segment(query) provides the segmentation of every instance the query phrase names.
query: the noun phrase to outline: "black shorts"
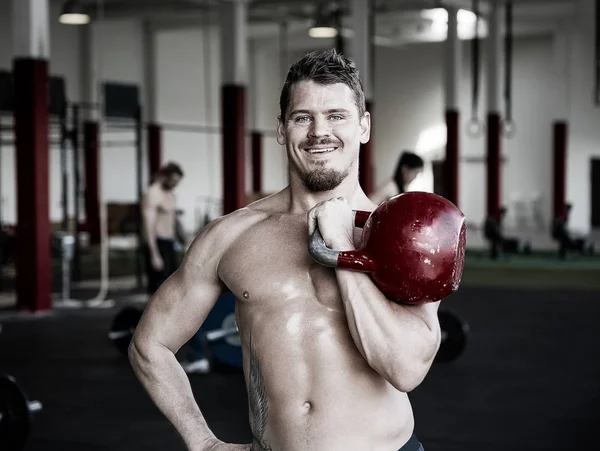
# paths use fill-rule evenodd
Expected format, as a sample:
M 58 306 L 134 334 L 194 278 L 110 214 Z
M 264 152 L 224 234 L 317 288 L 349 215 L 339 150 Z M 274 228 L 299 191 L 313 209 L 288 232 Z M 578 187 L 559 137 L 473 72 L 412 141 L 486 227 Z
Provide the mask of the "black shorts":
M 401 451 L 424 451 L 424 449 L 422 445 L 413 433 L 413 434 L 407 443 L 406 443 L 398 450 Z
M 151 295 L 155 293 L 162 284 L 177 268 L 178 264 L 177 257 L 174 246 L 176 241 L 172 239 L 157 238 L 156 242 L 158 250 L 164 265 L 162 271 L 156 271 L 152 265 L 150 250 L 146 246 L 146 262 L 147 284 L 147 293 Z

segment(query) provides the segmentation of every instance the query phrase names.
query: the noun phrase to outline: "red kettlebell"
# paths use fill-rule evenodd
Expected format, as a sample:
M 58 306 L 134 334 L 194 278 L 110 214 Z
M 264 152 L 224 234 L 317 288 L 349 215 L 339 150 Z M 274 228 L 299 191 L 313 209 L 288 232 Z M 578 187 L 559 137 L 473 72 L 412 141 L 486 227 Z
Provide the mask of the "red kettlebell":
M 399 303 L 414 304 L 439 301 L 455 292 L 458 288 L 462 277 L 466 242 L 466 231 L 465 216 L 452 202 L 436 194 L 424 192 L 408 192 L 394 197 L 381 203 L 373 212 L 355 211 L 354 220 L 356 227 L 363 227 L 360 249 L 349 251 L 334 251 L 326 247 L 324 240 L 317 228 L 309 243 L 309 251 L 315 260 L 323 265 L 369 273 L 374 283 L 391 300 Z

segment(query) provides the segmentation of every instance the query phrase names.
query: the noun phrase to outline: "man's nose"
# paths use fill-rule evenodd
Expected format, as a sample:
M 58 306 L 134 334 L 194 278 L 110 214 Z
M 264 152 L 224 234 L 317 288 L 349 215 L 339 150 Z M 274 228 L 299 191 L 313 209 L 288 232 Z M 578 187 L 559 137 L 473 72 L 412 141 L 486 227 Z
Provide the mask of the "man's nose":
M 318 117 L 313 120 L 313 122 L 309 132 L 309 136 L 315 138 L 321 138 L 329 136 L 331 132 L 331 128 L 329 124 L 325 118 L 320 118 Z

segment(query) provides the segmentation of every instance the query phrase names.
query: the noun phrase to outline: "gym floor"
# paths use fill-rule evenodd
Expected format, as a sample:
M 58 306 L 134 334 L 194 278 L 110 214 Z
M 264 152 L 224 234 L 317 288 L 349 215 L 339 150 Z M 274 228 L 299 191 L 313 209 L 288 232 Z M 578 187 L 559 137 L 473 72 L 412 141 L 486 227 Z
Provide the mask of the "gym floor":
M 416 432 L 427 451 L 514 450 L 538 451 L 587 449 L 595 442 L 600 425 L 600 335 L 596 326 L 600 315 L 599 291 L 565 291 L 519 290 L 465 287 L 442 304 L 443 309 L 455 312 L 470 325 L 469 340 L 464 355 L 450 364 L 435 364 L 423 383 L 410 395 L 416 418 Z M 15 376 L 31 398 L 40 400 L 45 408 L 35 418 L 27 450 L 38 451 L 127 450 L 184 450 L 183 445 L 174 431 L 153 405 L 136 379 L 126 359 L 118 354 L 106 337 L 108 328 L 121 303 L 115 309 L 59 312 L 35 318 L 11 317 L 0 313 L 3 330 L 0 339 L 1 370 Z M 244 381 L 240 371 L 218 367 L 211 375 L 190 377 L 197 401 L 218 438 L 233 442 L 250 442 Z

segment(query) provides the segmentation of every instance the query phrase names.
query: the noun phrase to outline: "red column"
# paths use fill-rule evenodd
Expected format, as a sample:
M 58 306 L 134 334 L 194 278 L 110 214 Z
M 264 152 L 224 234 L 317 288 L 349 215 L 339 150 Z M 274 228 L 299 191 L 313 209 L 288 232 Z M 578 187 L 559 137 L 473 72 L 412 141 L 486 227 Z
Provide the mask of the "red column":
M 500 200 L 501 185 L 501 122 L 500 115 L 496 113 L 488 113 L 487 120 L 487 213 L 488 217 L 499 218 L 501 199 Z
M 568 126 L 567 122 L 561 121 L 556 121 L 553 125 L 553 218 L 560 218 L 564 219 L 566 214 L 566 176 L 567 154 L 567 146 Z
M 245 132 L 246 128 L 245 119 L 245 87 L 237 85 L 223 85 L 222 91 L 223 167 L 223 214 L 228 214 L 244 206 L 246 202 L 245 183 Z
M 47 60 L 28 58 L 15 58 L 14 63 L 14 87 L 15 91 L 14 130 L 15 135 L 17 203 L 17 276 L 16 280 L 17 308 L 21 310 L 41 311 L 51 309 L 51 234 L 49 212 L 49 178 L 48 81 L 48 64 Z
M 459 202 L 459 123 L 460 123 L 458 110 L 446 110 L 445 117 L 446 117 L 447 133 L 446 158 L 444 162 L 444 194 L 446 198 L 458 206 Z
M 90 244 L 99 244 L 101 240 L 100 221 L 99 182 L 99 128 L 98 123 L 90 121 L 86 121 L 83 125 L 84 166 L 85 176 L 85 195 L 84 193 L 85 205 L 86 224 L 90 239 Z
M 157 174 L 161 166 L 162 158 L 162 127 L 157 124 L 149 124 L 147 129 L 148 149 L 148 166 L 151 179 Z
M 252 189 L 254 193 L 262 193 L 262 137 L 263 139 L 262 133 L 258 132 L 252 132 L 251 138 L 252 170 Z
M 370 138 L 368 142 L 360 145 L 359 162 L 359 182 L 365 194 L 369 195 L 372 193 L 373 185 L 373 166 L 372 166 L 374 147 L 373 108 L 374 110 L 374 104 L 370 101 L 366 101 L 366 109 L 371 115 L 371 123 Z

